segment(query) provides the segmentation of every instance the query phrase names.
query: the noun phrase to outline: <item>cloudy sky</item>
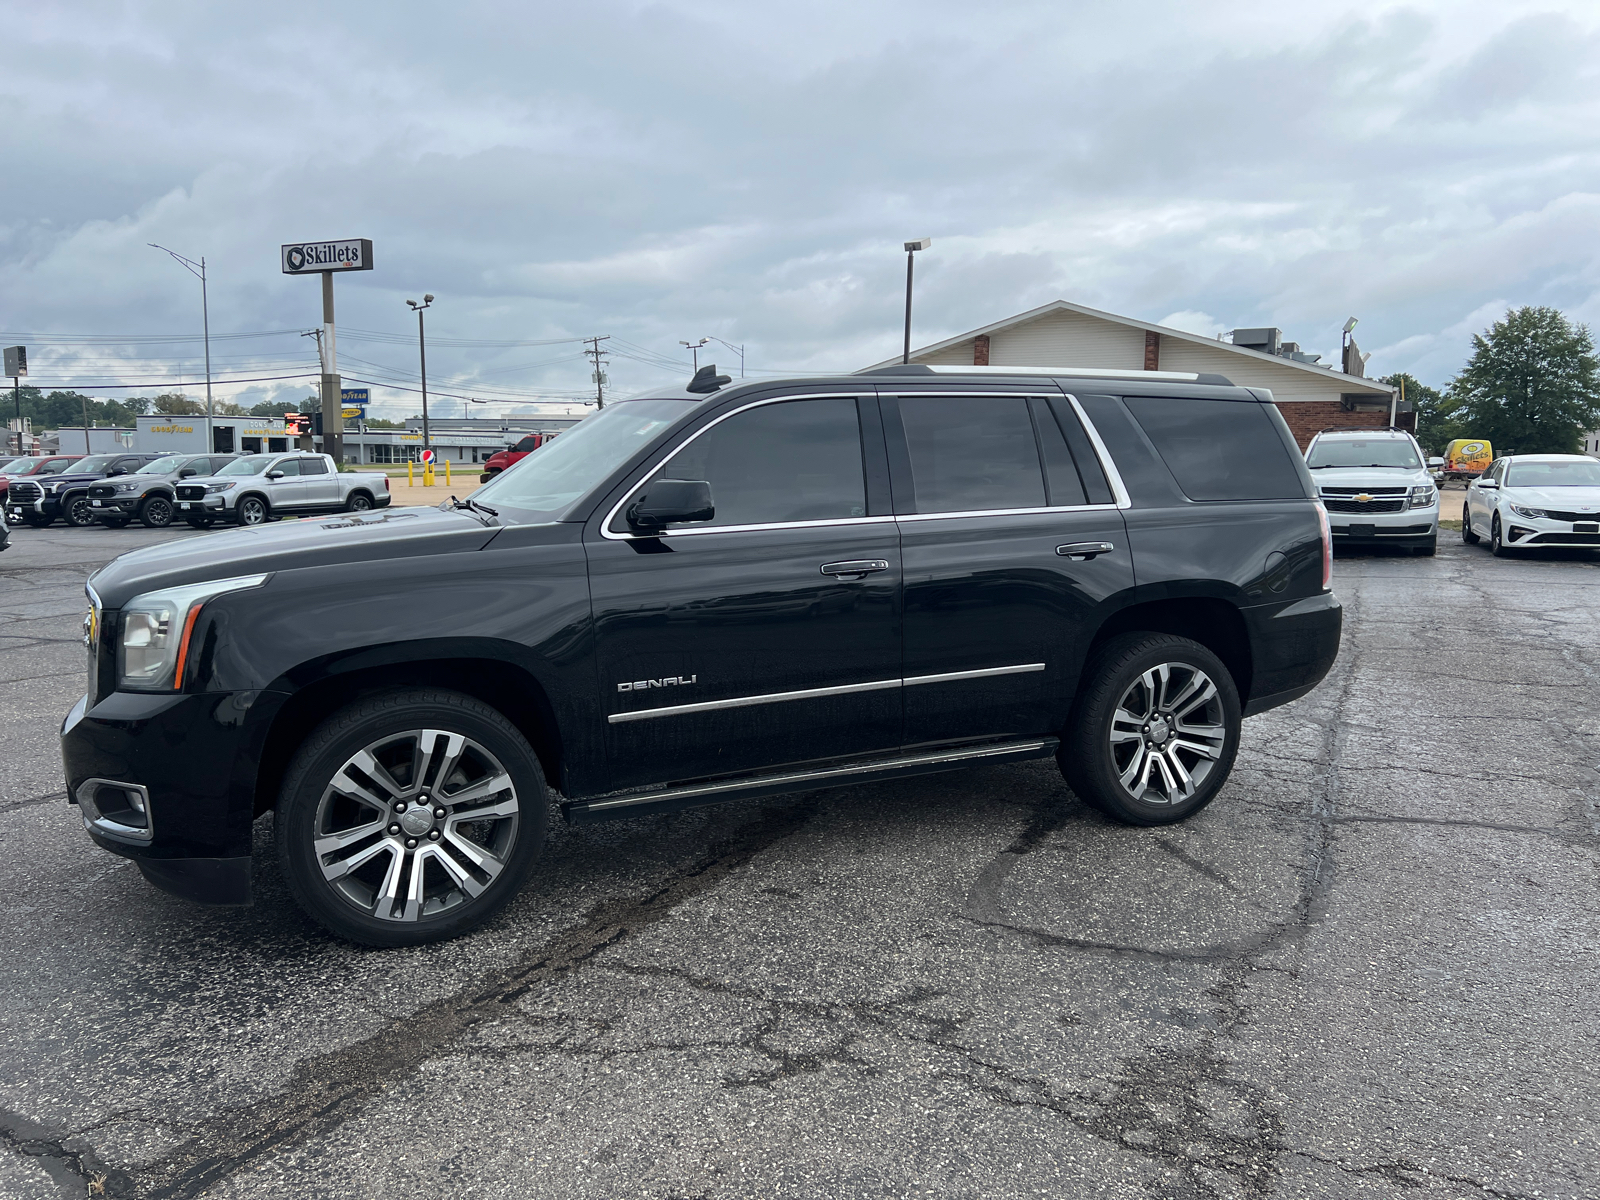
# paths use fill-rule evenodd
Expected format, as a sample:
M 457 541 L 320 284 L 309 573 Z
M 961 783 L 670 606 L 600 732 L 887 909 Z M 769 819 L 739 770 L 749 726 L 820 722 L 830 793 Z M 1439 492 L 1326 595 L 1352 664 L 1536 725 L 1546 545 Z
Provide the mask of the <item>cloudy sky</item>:
M 1461 365 L 1471 335 L 1511 305 L 1545 303 L 1600 324 L 1600 6 L 1571 3 L 1015 3 L 472 3 L 0 4 L 7 35 L 0 218 L 0 331 L 29 345 L 38 385 L 122 382 L 199 392 L 200 326 L 198 283 L 148 242 L 208 260 L 215 374 L 237 380 L 314 371 L 318 283 L 279 274 L 280 242 L 369 236 L 378 268 L 337 282 L 342 374 L 396 385 L 375 390 L 383 416 L 415 412 L 415 322 L 404 302 L 430 291 L 430 391 L 511 402 L 585 394 L 590 385 L 577 337 L 611 334 L 611 385 L 624 395 L 684 378 L 689 357 L 678 342 L 710 335 L 744 347 L 751 374 L 855 368 L 894 354 L 900 335 L 905 239 L 934 238 L 918 265 L 916 342 L 926 344 L 1057 298 L 1205 332 L 1268 324 L 1331 358 L 1350 314 L 1375 374 L 1404 369 L 1441 384 Z M 218 389 L 244 402 L 306 395 L 303 380 L 275 378 Z M 738 356 L 712 342 L 724 370 Z

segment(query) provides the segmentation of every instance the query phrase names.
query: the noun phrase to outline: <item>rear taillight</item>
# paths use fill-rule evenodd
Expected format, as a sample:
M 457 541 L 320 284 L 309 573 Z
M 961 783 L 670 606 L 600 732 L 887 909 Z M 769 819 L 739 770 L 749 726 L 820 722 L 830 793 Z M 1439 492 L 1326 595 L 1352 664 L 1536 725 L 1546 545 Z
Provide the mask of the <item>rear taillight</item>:
M 1322 554 L 1322 589 L 1326 591 L 1331 588 L 1332 570 L 1332 550 L 1331 531 L 1328 515 L 1321 500 L 1314 502 L 1318 516 L 1320 529 Z

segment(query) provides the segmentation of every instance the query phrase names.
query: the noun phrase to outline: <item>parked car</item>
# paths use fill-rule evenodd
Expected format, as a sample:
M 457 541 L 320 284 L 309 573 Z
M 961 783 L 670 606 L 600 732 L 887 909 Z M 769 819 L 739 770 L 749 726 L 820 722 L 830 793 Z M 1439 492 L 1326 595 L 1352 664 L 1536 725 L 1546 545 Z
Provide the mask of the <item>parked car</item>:
M 180 480 L 211 475 L 239 456 L 230 454 L 209 455 L 169 454 L 147 464 L 128 476 L 91 485 L 88 494 L 93 518 L 111 528 L 124 528 L 136 517 L 148 528 L 162 528 L 171 524 L 177 514 L 175 488 Z
M 246 525 L 257 525 L 279 516 L 338 511 L 362 511 L 389 506 L 391 499 L 387 476 L 377 472 L 339 472 L 331 456 L 303 452 L 243 455 L 222 466 L 213 476 L 179 481 L 174 488 L 179 513 L 193 528 L 205 528 L 220 520 Z
M 93 523 L 94 519 L 88 492 L 89 486 L 103 479 L 131 473 L 162 455 L 154 453 L 122 453 L 81 456 L 55 472 L 41 471 L 12 479 L 7 493 L 6 508 L 8 516 L 34 527 L 47 527 L 59 516 L 70 525 L 80 527 Z
M 124 554 L 89 579 L 89 686 L 62 726 L 68 793 L 98 846 L 133 859 L 154 884 L 188 899 L 237 904 L 250 899 L 252 818 L 274 810 L 278 853 L 293 897 L 333 932 L 362 943 L 412 944 L 460 934 L 498 912 L 536 868 L 552 785 L 569 821 L 594 821 L 748 797 L 1054 756 L 1076 794 L 1117 821 L 1154 826 L 1188 818 L 1216 798 L 1234 764 L 1243 719 L 1303 696 L 1327 674 L 1338 648 L 1342 610 L 1331 589 L 1331 537 L 1307 470 L 1269 393 L 1208 375 L 907 367 L 858 375 L 736 385 L 703 369 L 687 389 L 612 404 L 463 502 L 233 532 Z
M 522 438 L 514 445 L 492 455 L 486 461 L 480 477 L 480 482 L 485 482 L 517 462 L 555 436 L 544 434 L 532 434 Z
M 1396 429 L 1349 429 L 1322 431 L 1312 439 L 1305 456 L 1329 519 L 1336 545 L 1388 545 L 1410 548 L 1414 554 L 1432 555 L 1436 552 L 1439 510 L 1437 485 L 1425 466 L 1423 451 L 1409 432 Z
M 1487 537 L 1491 553 L 1503 557 L 1513 549 L 1600 546 L 1600 462 L 1583 454 L 1508 455 L 1497 460 L 1468 487 L 1463 509 L 1462 538 L 1467 545 Z
M 0 525 L 11 519 L 20 519 L 20 512 L 14 516 L 7 506 L 10 481 L 15 478 L 44 474 L 58 474 L 82 457 L 73 455 L 55 456 L 28 456 L 12 457 L 0 466 L 0 519 Z

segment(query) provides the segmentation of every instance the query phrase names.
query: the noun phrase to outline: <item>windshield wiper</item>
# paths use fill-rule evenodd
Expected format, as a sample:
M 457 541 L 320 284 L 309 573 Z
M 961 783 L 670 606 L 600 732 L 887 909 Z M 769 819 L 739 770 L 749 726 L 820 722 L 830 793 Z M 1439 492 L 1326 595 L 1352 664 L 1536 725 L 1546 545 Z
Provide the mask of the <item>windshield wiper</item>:
M 475 514 L 481 513 L 490 518 L 498 518 L 498 510 L 497 510 L 474 500 L 469 496 L 466 500 L 461 500 L 452 495 L 450 499 L 450 503 L 454 509 L 459 510 L 465 509 L 471 511 Z M 489 520 L 484 520 L 484 524 L 489 524 Z

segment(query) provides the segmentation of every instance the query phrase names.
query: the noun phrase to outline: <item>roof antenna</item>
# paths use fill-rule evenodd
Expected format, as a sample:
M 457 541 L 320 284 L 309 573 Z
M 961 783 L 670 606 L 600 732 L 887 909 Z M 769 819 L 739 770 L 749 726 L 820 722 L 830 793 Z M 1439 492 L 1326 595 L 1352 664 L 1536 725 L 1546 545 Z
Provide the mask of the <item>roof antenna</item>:
M 711 394 L 723 386 L 731 383 L 731 377 L 726 375 L 718 375 L 715 364 L 710 364 L 704 367 L 700 367 L 687 387 L 688 392 L 699 394 Z

